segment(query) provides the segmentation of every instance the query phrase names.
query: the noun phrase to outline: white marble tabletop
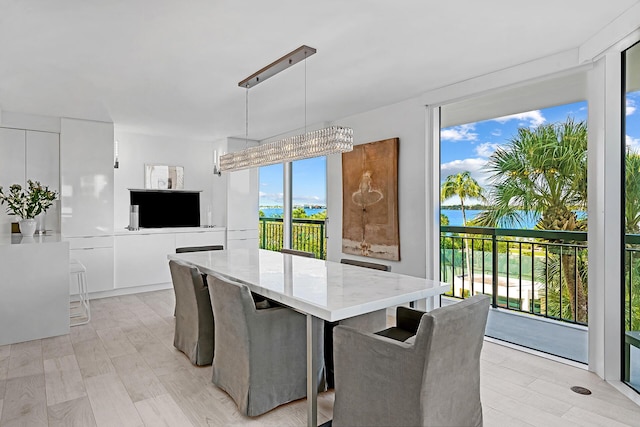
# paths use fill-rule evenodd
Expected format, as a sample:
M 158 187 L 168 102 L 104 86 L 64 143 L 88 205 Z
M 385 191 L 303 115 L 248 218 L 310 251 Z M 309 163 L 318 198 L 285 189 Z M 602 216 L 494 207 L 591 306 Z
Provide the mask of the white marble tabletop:
M 303 312 L 328 321 L 336 321 L 400 304 L 439 295 L 449 290 L 448 284 L 432 280 L 309 258 L 258 249 L 235 249 L 231 250 L 171 254 L 167 258 L 178 260 L 198 267 L 201 272 L 209 274 L 217 274 L 248 285 L 251 290 L 266 297 Z

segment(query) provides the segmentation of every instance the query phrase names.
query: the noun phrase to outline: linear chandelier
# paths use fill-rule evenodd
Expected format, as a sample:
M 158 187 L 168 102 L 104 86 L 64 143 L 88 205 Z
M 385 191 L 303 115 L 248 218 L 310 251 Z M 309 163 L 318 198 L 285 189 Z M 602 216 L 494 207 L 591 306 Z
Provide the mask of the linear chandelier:
M 250 168 L 338 153 L 352 151 L 353 147 L 353 130 L 347 127 L 333 126 L 317 130 L 306 132 L 306 62 L 305 65 L 305 133 L 285 138 L 280 140 L 220 156 L 219 170 L 228 172 Z M 243 87 L 247 90 L 246 113 L 247 117 L 246 126 L 246 135 L 248 140 L 248 89 L 258 84 L 289 67 L 316 53 L 316 49 L 304 45 L 275 61 L 238 83 L 239 87 Z

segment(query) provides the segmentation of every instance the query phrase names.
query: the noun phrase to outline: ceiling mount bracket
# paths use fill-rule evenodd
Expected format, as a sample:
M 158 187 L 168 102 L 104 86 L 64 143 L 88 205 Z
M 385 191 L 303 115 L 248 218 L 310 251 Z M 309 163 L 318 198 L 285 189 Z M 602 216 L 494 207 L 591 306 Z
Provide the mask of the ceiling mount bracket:
M 285 55 L 246 78 L 239 82 L 238 86 L 246 88 L 251 88 L 295 64 L 303 60 L 316 53 L 317 49 L 304 45 L 300 46 L 300 47 Z

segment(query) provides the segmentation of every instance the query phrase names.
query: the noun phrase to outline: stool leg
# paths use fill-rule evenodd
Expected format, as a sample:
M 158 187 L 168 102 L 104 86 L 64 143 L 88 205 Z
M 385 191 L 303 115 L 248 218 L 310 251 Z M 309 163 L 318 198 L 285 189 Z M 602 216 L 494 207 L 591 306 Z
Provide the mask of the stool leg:
M 77 307 L 80 312 L 78 313 L 71 314 L 71 318 L 85 318 L 81 321 L 77 322 L 72 322 L 70 326 L 76 326 L 85 324 L 90 321 L 90 308 L 88 294 L 88 289 L 85 271 L 79 271 L 73 273 L 77 287 L 78 294 L 77 292 L 78 301 L 72 301 L 71 304 L 79 303 Z

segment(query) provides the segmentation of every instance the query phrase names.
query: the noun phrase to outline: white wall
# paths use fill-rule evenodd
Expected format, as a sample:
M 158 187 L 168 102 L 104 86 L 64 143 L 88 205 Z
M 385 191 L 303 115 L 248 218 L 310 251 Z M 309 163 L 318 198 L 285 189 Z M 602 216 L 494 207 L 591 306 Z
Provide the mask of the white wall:
M 120 131 L 116 127 L 115 138 L 119 143 L 119 168 L 114 170 L 114 230 L 121 230 L 129 225 L 129 207 L 130 201 L 128 189 L 133 188 L 139 189 L 144 188 L 144 164 L 158 164 L 184 167 L 184 190 L 202 190 L 200 199 L 201 219 L 201 224 L 207 224 L 207 210 L 210 204 L 212 209 L 212 222 L 216 225 L 225 225 L 226 219 L 226 194 L 220 193 L 220 186 L 213 182 L 221 178 L 212 174 L 213 156 L 214 148 L 219 150 L 224 149 L 223 142 L 213 144 L 211 141 L 191 140 L 186 138 L 138 134 Z
M 393 272 L 402 273 L 425 278 L 425 235 L 426 231 L 425 210 L 425 106 L 414 99 L 365 113 L 341 119 L 334 124 L 338 125 L 352 127 L 354 131 L 354 144 L 361 144 L 395 137 L 399 137 L 398 183 L 398 207 L 400 238 L 400 262 L 385 261 L 379 261 L 391 265 Z M 342 254 L 341 247 L 342 223 L 342 156 L 331 155 L 327 157 L 327 207 L 330 220 L 328 226 L 328 260 L 339 261 L 341 257 L 356 258 L 376 262 L 375 259 Z

